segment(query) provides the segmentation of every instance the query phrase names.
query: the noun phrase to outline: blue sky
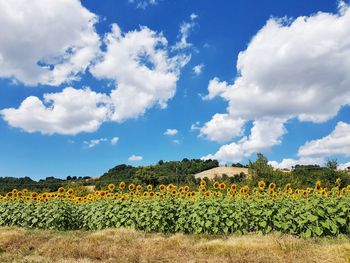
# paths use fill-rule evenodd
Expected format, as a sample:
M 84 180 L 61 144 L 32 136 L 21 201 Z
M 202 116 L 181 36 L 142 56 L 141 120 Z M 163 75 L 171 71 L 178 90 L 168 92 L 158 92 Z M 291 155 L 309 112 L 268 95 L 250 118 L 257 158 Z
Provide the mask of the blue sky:
M 15 0 L 9 4 L 0 1 L 0 120 L 0 176 L 29 176 L 36 179 L 52 176 L 63 178 L 67 176 L 98 176 L 110 168 L 121 163 L 136 165 L 152 164 L 160 160 L 180 160 L 184 158 L 216 158 L 222 163 L 245 162 L 255 158 L 255 152 L 263 152 L 275 167 L 290 167 L 296 164 L 316 163 L 323 164 L 327 158 L 337 158 L 342 168 L 350 166 L 350 56 L 350 11 L 346 2 L 332 1 L 262 1 L 156 0 L 54 1 L 50 2 L 35 0 L 30 6 L 24 0 Z

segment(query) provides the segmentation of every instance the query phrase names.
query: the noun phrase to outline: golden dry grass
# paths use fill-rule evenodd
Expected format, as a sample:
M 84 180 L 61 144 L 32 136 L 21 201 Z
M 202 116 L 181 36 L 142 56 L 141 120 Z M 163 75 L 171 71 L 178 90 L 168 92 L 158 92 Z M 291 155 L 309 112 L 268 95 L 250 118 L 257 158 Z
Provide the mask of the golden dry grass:
M 195 178 L 204 178 L 206 177 L 210 179 L 214 179 L 216 175 L 217 176 L 220 177 L 224 174 L 225 174 L 230 177 L 233 177 L 240 174 L 241 172 L 247 175 L 249 175 L 248 170 L 248 168 L 232 167 L 227 167 L 219 166 L 221 167 L 217 167 L 195 174 Z
M 271 235 L 264 236 L 252 235 L 221 237 L 189 236 L 179 234 L 168 236 L 157 234 L 150 234 L 128 229 L 109 229 L 95 232 L 73 231 L 62 232 L 42 230 L 27 230 L 16 228 L 0 228 L 0 262 L 63 262 L 67 263 L 72 262 L 88 263 L 93 262 L 243 262 L 335 262 L 350 262 L 350 240 L 346 238 L 326 239 L 303 239 L 291 236 Z

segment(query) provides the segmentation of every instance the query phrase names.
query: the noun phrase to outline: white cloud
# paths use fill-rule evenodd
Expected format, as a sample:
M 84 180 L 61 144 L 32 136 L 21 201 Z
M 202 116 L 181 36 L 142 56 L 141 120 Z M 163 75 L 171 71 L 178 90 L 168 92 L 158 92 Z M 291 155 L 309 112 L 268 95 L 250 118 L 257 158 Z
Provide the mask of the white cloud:
M 87 145 L 87 148 L 93 148 L 102 142 L 106 142 L 107 140 L 107 138 L 102 138 L 98 139 L 93 139 L 89 141 L 84 141 L 84 144 Z
M 267 149 L 272 146 L 280 144 L 282 136 L 286 132 L 284 126 L 284 119 L 274 119 L 266 118 L 254 121 L 249 137 L 245 136 L 241 138 L 238 142 L 234 142 L 221 146 L 219 150 L 214 154 L 210 154 L 202 158 L 205 159 L 214 159 L 218 160 L 222 163 L 231 162 L 237 162 L 241 161 L 245 157 L 247 157 L 256 152 L 259 152 Z
M 180 140 L 176 139 L 175 139 L 171 141 L 175 144 L 180 144 Z
M 199 75 L 201 74 L 204 67 L 204 64 L 199 64 L 195 66 L 194 65 L 193 70 L 194 74 L 198 76 Z
M 200 130 L 201 129 L 200 124 L 200 123 L 201 122 L 197 121 L 193 124 L 192 124 L 190 129 L 191 131 Z
M 203 136 L 210 140 L 220 142 L 227 142 L 235 137 L 242 136 L 244 132 L 243 126 L 244 126 L 246 120 L 232 118 L 227 114 L 215 114 L 209 122 L 205 123 L 205 125 L 200 128 L 200 136 Z
M 143 157 L 142 156 L 138 156 L 133 154 L 134 155 L 132 155 L 127 159 L 130 161 L 134 162 L 143 160 Z
M 151 5 L 155 5 L 158 4 L 158 0 L 129 0 L 129 3 L 136 4 L 136 7 L 141 9 L 145 9 L 149 6 Z
M 350 124 L 342 122 L 338 122 L 338 123 L 332 133 L 320 139 L 307 142 L 299 148 L 298 155 L 302 157 L 306 156 L 313 157 L 322 157 L 338 155 L 346 156 L 350 156 Z
M 44 134 L 51 134 L 56 133 L 68 135 L 73 135 L 82 132 L 93 132 L 97 130 L 102 123 L 107 119 L 109 112 L 109 99 L 106 95 L 92 91 L 89 89 L 76 89 L 69 87 L 60 92 L 44 94 L 43 101 L 33 95 L 25 99 L 21 104 L 18 109 L 10 108 L 1 110 L 0 113 L 10 126 L 23 129 L 28 132 L 40 132 Z
M 84 72 L 99 51 L 99 37 L 95 30 L 94 25 L 97 21 L 98 17 L 82 6 L 79 0 L 59 0 L 55 1 L 33 0 L 29 3 L 24 0 L 0 0 L 0 30 L 1 34 L 0 49 L 0 77 L 13 78 L 27 85 L 46 84 L 56 86 L 66 82 L 78 79 L 80 73 Z
M 350 166 L 350 162 L 342 164 L 340 164 L 338 168 L 340 170 L 350 170 L 348 169 Z
M 119 137 L 113 137 L 111 140 L 111 144 L 114 145 L 116 145 L 118 143 L 119 139 Z
M 198 15 L 197 15 L 193 13 L 190 16 L 190 22 L 183 22 L 180 27 L 180 31 L 179 40 L 172 48 L 174 49 L 172 50 L 177 50 L 186 49 L 192 46 L 192 43 L 189 43 L 188 40 L 189 35 L 191 31 L 192 31 L 196 24 L 195 20 L 198 18 Z
M 283 168 L 289 168 L 298 164 L 318 164 L 320 165 L 325 163 L 327 157 L 338 156 L 350 157 L 350 124 L 342 122 L 338 122 L 334 130 L 328 135 L 320 139 L 314 140 L 307 142 L 299 148 L 298 153 L 298 159 L 284 159 L 279 163 L 273 160 L 271 163 L 274 167 Z
M 167 129 L 164 133 L 164 135 L 172 136 L 177 134 L 178 132 L 178 130 L 176 129 Z
M 350 8 L 343 8 L 339 13 L 333 14 L 320 12 L 309 17 L 299 17 L 294 20 L 279 19 L 271 18 L 266 24 L 253 38 L 245 51 L 239 53 L 237 64 L 238 76 L 232 85 L 215 78 L 210 81 L 208 89 L 209 93 L 203 98 L 208 100 L 219 96 L 228 102 L 227 114 L 231 119 L 253 121 L 270 118 L 272 128 L 264 130 L 265 134 L 270 139 L 261 147 L 250 147 L 250 150 L 245 150 L 246 138 L 233 143 L 222 146 L 216 154 L 210 155 L 226 161 L 239 161 L 243 157 L 255 152 L 268 149 L 280 143 L 283 133 L 281 128 L 288 119 L 296 118 L 301 121 L 324 122 L 335 116 L 341 107 L 350 104 L 350 77 L 348 70 L 350 66 Z M 274 122 L 275 118 L 279 119 L 277 127 Z M 270 125 L 266 122 L 266 128 Z M 208 132 L 207 137 L 212 136 Z M 243 148 L 244 152 L 239 154 Z
M 190 16 L 190 18 L 192 21 L 198 18 L 198 15 L 194 13 L 193 12 Z
M 284 168 L 290 169 L 297 165 L 322 165 L 325 163 L 325 159 L 323 158 L 304 157 L 299 159 L 287 158 L 284 159 L 280 162 L 274 161 L 270 161 L 269 164 L 273 166 L 275 168 L 282 169 L 286 169 Z
M 174 96 L 176 89 L 176 83 L 179 77 L 180 69 L 189 61 L 189 57 L 181 54 L 169 57 L 166 38 L 161 34 L 159 34 L 145 27 L 141 27 L 141 29 L 123 34 L 117 25 L 113 24 L 111 33 L 107 34 L 105 38 L 105 42 L 107 46 L 107 50 L 103 55 L 98 63 L 93 67 L 91 71 L 94 76 L 98 78 L 110 79 L 115 81 L 116 88 L 112 91 L 110 96 L 114 107 L 112 120 L 120 122 L 130 118 L 135 118 L 144 114 L 146 110 L 157 104 L 162 108 L 167 107 L 167 101 Z
M 18 108 L 2 109 L 0 113 L 10 126 L 17 127 L 29 132 L 40 132 L 46 134 L 76 134 L 82 132 L 95 132 L 104 121 L 114 121 L 119 122 L 142 115 L 150 108 L 157 104 L 162 108 L 167 107 L 167 101 L 173 97 L 176 91 L 176 83 L 180 74 L 180 69 L 188 62 L 189 57 L 179 52 L 171 57 L 168 53 L 167 41 L 165 37 L 145 27 L 123 34 L 117 25 L 113 24 L 111 33 L 107 34 L 104 40 L 107 47 L 106 51 L 101 53 L 101 57 L 91 69 L 92 74 L 99 78 L 112 80 L 116 86 L 109 94 L 97 93 L 88 89 L 82 90 L 68 88 L 56 93 L 44 94 L 43 102 L 37 97 L 31 96 L 25 99 Z

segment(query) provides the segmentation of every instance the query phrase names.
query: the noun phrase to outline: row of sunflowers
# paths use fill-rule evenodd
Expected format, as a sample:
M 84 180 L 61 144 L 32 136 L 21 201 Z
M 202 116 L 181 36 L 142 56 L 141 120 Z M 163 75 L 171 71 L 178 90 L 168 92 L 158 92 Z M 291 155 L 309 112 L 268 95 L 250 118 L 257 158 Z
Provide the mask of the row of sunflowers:
M 341 182 L 338 178 L 332 189 L 325 189 L 318 180 L 313 188 L 299 189 L 292 189 L 290 183 L 280 188 L 274 183 L 267 184 L 263 181 L 259 182 L 257 186 L 251 189 L 247 186 L 227 185 L 225 183 L 216 181 L 209 185 L 205 180 L 201 181 L 198 188 L 192 190 L 189 186 L 161 185 L 157 187 L 129 184 L 122 182 L 118 185 L 111 184 L 104 190 L 95 191 L 84 196 L 77 196 L 73 189 L 60 188 L 55 192 L 48 192 L 40 193 L 14 189 L 5 195 L 0 197 L 0 226 L 16 226 L 65 230 L 79 229 L 90 230 L 114 227 L 130 227 L 148 232 L 174 233 L 179 232 L 190 234 L 221 234 L 257 232 L 264 233 L 275 231 L 308 237 L 312 236 L 345 235 L 350 235 L 350 186 L 340 188 Z

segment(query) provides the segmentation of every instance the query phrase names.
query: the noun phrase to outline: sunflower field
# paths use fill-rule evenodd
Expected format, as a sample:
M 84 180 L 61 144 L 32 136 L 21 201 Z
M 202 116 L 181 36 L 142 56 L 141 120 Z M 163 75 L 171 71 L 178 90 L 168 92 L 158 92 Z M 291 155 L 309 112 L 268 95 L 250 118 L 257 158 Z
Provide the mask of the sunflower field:
M 266 185 L 264 181 L 260 181 L 257 186 L 251 189 L 247 186 L 227 185 L 222 182 L 215 181 L 209 185 L 205 181 L 201 181 L 198 188 L 192 189 L 188 186 L 177 186 L 173 184 L 158 186 L 156 190 L 151 184 L 147 186 L 121 183 L 117 186 L 110 183 L 105 190 L 96 191 L 85 196 L 76 196 L 73 189 L 59 188 L 57 192 L 48 192 L 40 193 L 14 189 L 3 196 L 0 195 L 0 226 L 19 226 L 29 228 L 38 228 L 64 230 L 95 230 L 114 227 L 127 227 L 149 232 L 199 234 L 222 234 L 255 232 L 264 234 L 273 231 L 303 236 L 303 237 L 322 236 L 350 235 L 350 185 L 340 188 L 341 182 L 339 178 L 332 189 L 323 188 L 320 181 L 316 182 L 314 188 L 294 189 L 288 184 L 282 187 L 278 187 L 273 183 Z

